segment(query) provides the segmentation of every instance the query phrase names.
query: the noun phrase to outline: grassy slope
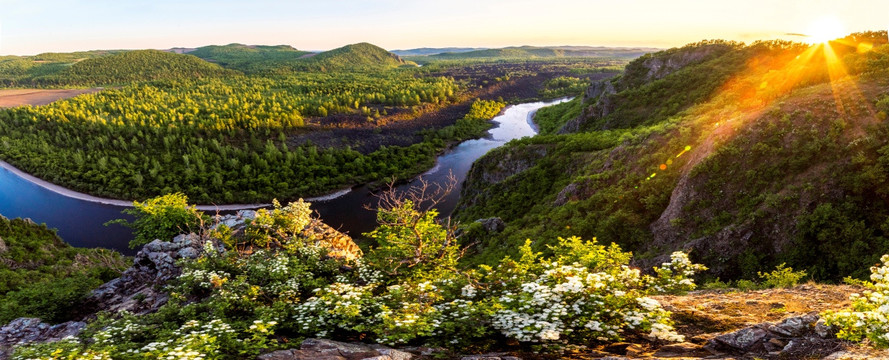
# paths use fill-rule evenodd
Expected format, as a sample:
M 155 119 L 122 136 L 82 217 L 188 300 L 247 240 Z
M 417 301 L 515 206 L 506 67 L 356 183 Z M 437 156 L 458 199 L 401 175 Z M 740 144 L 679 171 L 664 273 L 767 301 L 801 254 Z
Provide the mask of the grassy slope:
M 885 175 L 889 160 L 889 131 L 874 119 L 889 110 L 885 77 L 865 74 L 883 70 L 889 48 L 877 46 L 871 53 L 846 56 L 849 71 L 866 75 L 850 80 L 840 91 L 846 95 L 839 108 L 826 81 L 826 70 L 817 54 L 802 70 L 794 60 L 800 50 L 779 44 L 754 44 L 693 64 L 659 80 L 629 86 L 614 97 L 617 110 L 605 118 L 589 118 L 584 132 L 561 136 L 544 136 L 515 142 L 484 157 L 474 166 L 458 217 L 463 222 L 500 215 L 509 225 L 503 234 L 483 237 L 474 262 L 496 259 L 527 239 L 545 239 L 573 235 L 615 242 L 653 261 L 677 248 L 694 249 L 693 255 L 715 270 L 711 274 L 730 278 L 751 277 L 784 261 L 824 279 L 834 279 L 847 275 L 862 276 L 887 246 L 889 187 Z M 669 89 L 673 97 L 691 94 L 674 109 L 664 110 L 663 92 L 653 89 Z M 570 105 L 542 113 L 548 118 L 569 117 Z M 721 83 L 695 74 L 715 70 Z M 645 111 L 656 115 L 649 121 L 638 121 Z M 594 130 L 607 123 L 620 124 L 609 130 Z M 545 241 L 536 241 L 537 249 L 545 250 Z
M 84 294 L 102 283 L 117 277 L 126 266 L 124 259 L 118 252 L 102 249 L 89 249 L 75 248 L 65 243 L 56 235 L 55 231 L 22 219 L 7 219 L 0 216 L 0 267 L 0 323 L 6 323 L 18 317 L 40 317 L 49 322 L 61 322 L 77 315 L 77 307 Z
M 579 96 L 568 102 L 540 109 L 534 114 L 534 122 L 538 125 L 540 135 L 547 135 L 554 134 L 569 121 L 581 115 L 582 100 L 582 96 Z

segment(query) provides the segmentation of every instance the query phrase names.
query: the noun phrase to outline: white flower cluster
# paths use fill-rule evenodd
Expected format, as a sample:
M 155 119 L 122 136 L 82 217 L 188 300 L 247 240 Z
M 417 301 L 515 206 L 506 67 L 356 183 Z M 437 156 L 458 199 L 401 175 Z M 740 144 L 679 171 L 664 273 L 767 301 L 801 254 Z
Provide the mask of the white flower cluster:
M 369 299 L 372 286 L 359 286 L 342 283 L 334 283 L 324 288 L 314 290 L 316 295 L 293 307 L 294 314 L 293 319 L 297 328 L 305 332 L 310 332 L 314 331 L 316 336 L 325 337 L 331 329 L 338 328 L 350 329 L 354 319 L 362 315 L 364 300 Z
M 695 273 L 708 269 L 700 264 L 695 264 L 690 261 L 687 254 L 683 252 L 678 251 L 671 254 L 671 261 L 663 263 L 660 267 L 654 269 L 657 274 L 657 278 L 648 279 L 652 284 L 652 288 L 655 292 L 662 293 L 682 293 L 693 290 L 697 287 L 691 278 Z
M 837 312 L 829 311 L 822 314 L 827 324 L 839 328 L 838 336 L 847 340 L 860 341 L 866 337 L 878 345 L 885 347 L 889 346 L 889 255 L 882 255 L 880 264 L 871 268 L 870 278 L 872 283 L 867 284 L 870 289 L 862 294 L 851 294 L 849 299 L 853 302 L 851 308 Z
M 355 266 L 357 273 L 358 279 L 366 284 L 372 284 L 379 283 L 383 282 L 384 278 L 384 274 L 380 271 L 375 269 L 371 266 L 367 264 L 360 258 L 356 260 Z
M 216 286 L 225 282 L 232 276 L 226 272 L 218 271 L 210 271 L 186 268 L 179 277 L 181 281 L 192 284 L 199 287 L 207 289 L 211 289 Z
M 162 342 L 153 342 L 146 345 L 139 350 L 143 355 L 159 359 L 180 360 L 202 360 L 213 354 L 218 347 L 217 342 L 220 337 L 227 336 L 235 332 L 229 325 L 219 320 L 213 320 L 205 324 L 198 321 L 192 320 L 182 325 L 179 329 L 175 331 L 170 339 Z M 130 350 L 131 354 L 136 354 L 138 350 Z
M 627 287 L 628 283 L 640 283 L 639 272 L 624 265 L 614 270 L 616 275 L 605 272 L 593 272 L 579 264 L 565 265 L 545 264 L 545 270 L 535 281 L 522 283 L 516 292 L 505 291 L 497 300 L 504 308 L 495 313 L 491 324 L 504 335 L 525 342 L 544 342 L 563 341 L 565 336 L 579 330 L 586 331 L 589 336 L 602 340 L 617 339 L 624 328 L 649 331 L 651 337 L 673 341 L 681 340 L 681 336 L 675 333 L 669 323 L 669 313 L 663 310 L 657 302 L 649 298 L 638 297 Z
M 476 293 L 476 288 L 472 285 L 470 284 L 466 284 L 461 290 L 461 294 L 463 297 L 470 298 L 474 298 L 477 292 Z
M 140 332 L 139 326 L 131 321 L 126 315 L 122 320 L 111 325 L 96 333 L 93 337 L 97 344 L 102 345 L 111 345 L 123 339 L 128 339 L 132 337 L 132 335 Z M 122 312 L 123 316 L 128 313 Z
M 272 277 L 279 278 L 286 277 L 290 271 L 289 266 L 290 258 L 282 255 L 274 256 L 271 261 L 267 263 L 267 270 Z

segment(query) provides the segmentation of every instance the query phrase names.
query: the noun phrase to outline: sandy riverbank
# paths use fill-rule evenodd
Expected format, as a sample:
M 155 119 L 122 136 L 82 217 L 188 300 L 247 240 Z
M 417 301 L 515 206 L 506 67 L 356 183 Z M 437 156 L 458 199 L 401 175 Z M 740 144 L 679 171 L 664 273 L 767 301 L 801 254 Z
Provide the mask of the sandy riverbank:
M 21 170 L 4 161 L 0 161 L 0 167 L 31 183 L 58 194 L 67 197 L 89 202 L 118 206 L 125 207 L 133 207 L 133 201 L 104 198 L 98 197 L 68 189 L 36 177 Z M 201 205 L 197 206 L 199 210 L 208 211 L 218 210 L 222 211 L 248 209 L 255 209 L 270 206 L 270 204 L 232 204 L 230 205 Z

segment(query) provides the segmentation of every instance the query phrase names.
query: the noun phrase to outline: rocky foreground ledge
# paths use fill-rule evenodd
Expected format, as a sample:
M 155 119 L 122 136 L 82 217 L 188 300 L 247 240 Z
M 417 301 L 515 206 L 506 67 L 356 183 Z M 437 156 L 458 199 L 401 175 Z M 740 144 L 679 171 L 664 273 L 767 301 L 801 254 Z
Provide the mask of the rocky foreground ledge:
M 653 342 L 639 338 L 608 344 L 591 344 L 588 348 L 571 350 L 561 354 L 547 355 L 527 353 L 518 348 L 506 349 L 502 353 L 460 355 L 447 350 L 418 347 L 392 348 L 374 344 L 340 342 L 322 339 L 308 339 L 290 349 L 270 352 L 259 356 L 258 360 L 398 360 L 419 359 L 504 360 L 561 358 L 568 359 L 889 359 L 889 353 L 836 339 L 833 333 L 819 318 L 818 314 L 824 310 L 845 308 L 849 305 L 849 295 L 863 290 L 854 286 L 806 284 L 792 288 L 751 291 L 717 290 L 698 291 L 682 296 L 661 296 L 655 297 L 673 316 L 678 332 L 685 336 L 686 342 L 675 344 Z M 20 318 L 0 328 L 0 360 L 9 358 L 13 348 L 22 344 L 56 341 L 80 334 L 86 326 L 85 322 L 101 311 L 127 311 L 138 314 L 154 312 L 166 302 L 169 296 L 163 292 L 163 284 L 180 275 L 181 270 L 176 264 L 181 259 L 194 259 L 213 248 L 208 249 L 198 234 L 177 235 L 172 241 L 156 240 L 144 246 L 136 255 L 132 266 L 119 277 L 95 289 L 89 297 L 83 320 L 51 325 L 36 319 Z M 333 256 L 352 258 L 361 256 L 361 252 L 352 239 L 316 219 L 304 231 L 303 235 L 317 244 L 330 248 Z M 220 217 L 218 222 L 236 229 L 243 227 L 246 220 L 256 215 L 251 211 L 242 211 L 237 214 Z

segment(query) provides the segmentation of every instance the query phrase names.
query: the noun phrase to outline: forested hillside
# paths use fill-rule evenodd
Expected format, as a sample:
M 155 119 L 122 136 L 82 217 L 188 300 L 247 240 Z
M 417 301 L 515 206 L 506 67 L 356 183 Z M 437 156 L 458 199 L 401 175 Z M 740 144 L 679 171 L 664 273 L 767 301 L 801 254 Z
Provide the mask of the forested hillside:
M 256 45 L 230 44 L 220 46 L 214 45 L 201 47 L 186 53 L 211 62 L 216 63 L 224 67 L 238 70 L 247 73 L 251 73 L 260 72 L 272 68 L 278 63 L 284 61 L 290 61 L 304 56 L 311 53 L 298 50 L 288 45 L 268 46 Z
M 103 85 L 124 84 L 140 81 L 170 80 L 185 79 L 197 79 L 224 76 L 233 76 L 238 74 L 225 70 L 217 65 L 212 64 L 193 56 L 175 54 L 154 50 L 136 50 L 77 62 L 58 75 L 59 83 L 68 83 L 82 85 Z
M 540 136 L 515 142 L 494 151 L 473 165 L 457 217 L 464 222 L 499 215 L 508 225 L 502 234 L 481 236 L 475 261 L 489 261 L 509 253 L 524 240 L 576 235 L 617 243 L 642 255 L 639 264 L 660 263 L 671 250 L 685 249 L 711 269 L 711 276 L 753 279 L 757 273 L 784 262 L 823 280 L 837 280 L 848 275 L 863 277 L 889 244 L 886 170 L 885 153 L 889 143 L 885 121 L 889 106 L 889 85 L 886 72 L 889 55 L 885 32 L 856 34 L 825 45 L 811 46 L 782 42 L 759 42 L 748 45 L 708 41 L 639 58 L 629 64 L 623 76 L 591 85 L 582 103 L 568 103 L 542 110 L 537 118 L 546 133 L 561 129 L 562 135 Z M 546 252 L 546 242 L 536 242 L 535 248 Z
M 112 55 L 122 51 L 90 51 L 86 52 L 62 53 L 46 53 L 33 56 L 0 56 L 0 86 L 9 87 L 23 87 L 44 86 L 49 80 L 75 63 L 88 59 Z
M 360 181 L 380 180 L 393 175 L 405 176 L 421 170 L 418 166 L 427 163 L 441 144 L 423 143 L 408 147 L 383 148 L 370 154 L 362 154 L 350 148 L 322 149 L 310 144 L 294 147 L 287 146 L 289 137 L 307 130 L 306 117 L 358 113 L 372 121 L 383 111 L 429 103 L 446 103 L 455 99 L 461 89 L 448 78 L 417 78 L 408 73 L 348 74 L 324 74 L 318 73 L 286 79 L 245 78 L 145 83 L 83 96 L 42 107 L 22 107 L 0 112 L 0 152 L 4 159 L 31 173 L 69 187 L 105 196 L 132 198 L 182 191 L 203 202 L 267 201 L 273 197 L 292 197 L 316 194 Z M 438 137 L 430 133 L 429 142 Z
M 236 72 L 228 71 L 217 65 L 209 63 L 193 56 L 176 54 L 153 50 L 135 50 L 137 51 L 94 52 L 61 54 L 47 54 L 30 57 L 7 57 L 0 60 L 0 86 L 21 87 L 82 87 L 108 85 L 119 85 L 142 81 L 187 79 L 227 76 L 236 76 Z
M 34 223 L 28 219 L 10 219 L 0 216 L 0 323 L 4 324 L 21 316 L 40 317 L 51 322 L 61 322 L 76 318 L 79 314 L 80 302 L 87 293 L 99 285 L 118 276 L 126 266 L 123 257 L 118 253 L 111 250 L 74 248 L 62 241 L 52 229 Z

